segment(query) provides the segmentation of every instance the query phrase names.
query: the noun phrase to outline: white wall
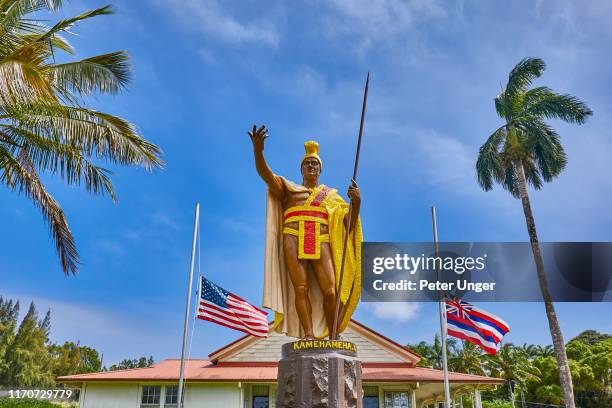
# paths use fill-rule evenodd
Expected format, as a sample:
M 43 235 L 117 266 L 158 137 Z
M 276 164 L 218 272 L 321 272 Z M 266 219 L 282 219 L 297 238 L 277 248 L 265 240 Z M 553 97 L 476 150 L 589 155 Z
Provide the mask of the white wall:
M 237 383 L 216 383 L 212 384 L 187 384 L 184 401 L 185 408 L 241 408 L 240 397 L 240 390 Z
M 125 384 L 91 383 L 84 386 L 84 392 L 81 393 L 81 407 L 86 408 L 135 408 L 139 407 L 139 384 Z
M 141 388 L 142 384 L 136 383 L 124 385 L 120 385 L 107 383 L 88 383 L 85 388 L 85 392 L 81 394 L 80 408 L 140 408 Z M 240 401 L 240 390 L 237 383 L 221 383 L 205 384 L 201 383 L 199 384 L 187 384 L 185 392 L 184 403 L 184 408 L 242 408 Z M 147 382 L 146 385 L 165 385 L 161 383 L 160 384 Z

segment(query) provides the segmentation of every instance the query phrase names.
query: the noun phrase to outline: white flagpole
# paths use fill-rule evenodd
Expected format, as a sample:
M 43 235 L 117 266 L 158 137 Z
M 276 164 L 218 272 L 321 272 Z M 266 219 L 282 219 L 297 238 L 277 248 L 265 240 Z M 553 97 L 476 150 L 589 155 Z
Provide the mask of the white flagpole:
M 446 342 L 447 332 L 446 307 L 444 296 L 442 296 L 439 302 L 439 308 L 442 349 L 442 353 L 444 376 L 445 407 L 446 408 L 450 408 L 451 406 L 449 379 L 447 357 L 447 340 Z M 435 257 L 438 258 L 438 239 L 437 230 L 436 209 L 434 205 L 431 208 L 432 217 L 433 235 Z M 440 280 L 440 274 L 438 262 L 436 264 L 437 279 Z
M 191 298 L 191 294 L 193 285 L 193 277 L 196 248 L 198 227 L 199 223 L 199 203 L 197 203 L 195 207 L 195 213 L 194 228 L 192 244 L 192 252 L 191 256 L 189 276 L 187 297 L 186 310 L 185 314 L 183 335 L 181 356 L 177 402 L 177 408 L 182 408 L 183 406 L 182 400 L 183 396 L 184 374 L 184 365 L 189 319 Z

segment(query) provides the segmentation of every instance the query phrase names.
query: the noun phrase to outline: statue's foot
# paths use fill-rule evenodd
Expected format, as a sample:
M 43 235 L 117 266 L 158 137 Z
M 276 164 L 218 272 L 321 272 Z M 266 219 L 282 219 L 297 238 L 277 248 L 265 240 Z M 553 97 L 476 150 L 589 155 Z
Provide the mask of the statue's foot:
M 302 340 L 315 340 L 315 339 L 314 335 L 311 334 L 307 334 L 307 336 L 306 334 Z

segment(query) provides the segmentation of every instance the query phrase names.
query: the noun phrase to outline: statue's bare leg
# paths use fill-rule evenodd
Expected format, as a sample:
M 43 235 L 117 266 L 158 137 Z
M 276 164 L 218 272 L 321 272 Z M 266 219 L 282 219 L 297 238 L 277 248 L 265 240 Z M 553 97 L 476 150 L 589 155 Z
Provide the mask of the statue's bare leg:
M 284 235 L 283 244 L 285 262 L 288 268 L 291 281 L 294 289 L 295 299 L 295 306 L 300 322 L 305 333 L 305 338 L 314 338 L 311 314 L 311 306 L 308 294 L 308 273 L 306 260 L 302 260 L 298 259 L 298 241 L 297 237 L 290 235 Z
M 312 264 L 318 284 L 323 295 L 324 301 L 324 310 L 330 337 L 333 330 L 333 324 L 335 311 L 336 295 L 335 274 L 330 246 L 328 243 L 321 243 L 321 257 L 317 260 L 312 260 Z

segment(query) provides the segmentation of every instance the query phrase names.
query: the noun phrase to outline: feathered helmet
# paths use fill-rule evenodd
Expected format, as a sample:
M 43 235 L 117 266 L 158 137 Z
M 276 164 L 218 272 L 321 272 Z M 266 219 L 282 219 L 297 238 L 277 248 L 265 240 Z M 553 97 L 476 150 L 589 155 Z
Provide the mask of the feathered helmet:
M 315 141 L 306 141 L 304 144 L 305 151 L 305 155 L 302 159 L 302 163 L 308 158 L 314 158 L 318 160 L 321 168 L 322 170 L 322 163 L 321 159 L 318 154 L 319 150 L 319 144 Z

